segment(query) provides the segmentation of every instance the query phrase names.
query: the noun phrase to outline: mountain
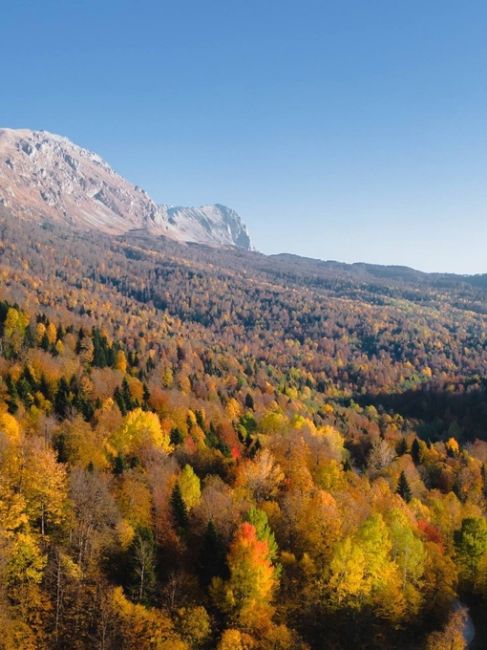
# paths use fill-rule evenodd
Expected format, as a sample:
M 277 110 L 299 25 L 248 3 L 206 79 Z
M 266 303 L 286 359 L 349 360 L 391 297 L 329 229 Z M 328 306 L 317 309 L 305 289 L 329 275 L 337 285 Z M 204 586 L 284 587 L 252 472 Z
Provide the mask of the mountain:
M 191 208 L 167 206 L 161 206 L 167 219 L 169 235 L 173 234 L 173 238 L 179 240 L 210 244 L 215 240 L 233 245 L 246 250 L 252 250 L 251 241 L 245 226 L 236 212 L 228 207 L 218 204 L 204 205 L 199 208 Z
M 0 129 L 0 203 L 16 215 L 42 221 L 46 219 L 69 224 L 78 228 L 99 230 L 107 234 L 118 235 L 134 230 L 143 230 L 154 235 L 163 235 L 178 241 L 202 243 L 214 246 L 233 246 L 251 250 L 251 242 L 245 226 L 236 212 L 222 205 L 206 205 L 199 208 L 172 207 L 158 204 L 141 188 L 132 184 L 114 171 L 100 156 L 76 145 L 66 138 L 43 131 Z

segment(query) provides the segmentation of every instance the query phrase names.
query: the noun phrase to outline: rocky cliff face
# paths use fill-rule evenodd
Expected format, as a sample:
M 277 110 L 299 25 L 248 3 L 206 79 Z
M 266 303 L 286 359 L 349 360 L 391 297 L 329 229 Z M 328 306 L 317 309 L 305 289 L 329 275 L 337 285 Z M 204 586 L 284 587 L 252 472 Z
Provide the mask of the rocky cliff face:
M 195 208 L 173 207 L 163 206 L 168 225 L 168 230 L 176 239 L 211 244 L 216 240 L 225 244 L 230 244 L 247 250 L 251 250 L 251 241 L 248 233 L 238 214 L 233 210 L 220 204 L 214 204 Z
M 97 229 L 109 234 L 121 234 L 134 229 L 144 229 L 155 235 L 164 235 L 177 240 L 220 246 L 234 246 L 249 249 L 251 245 L 249 236 L 237 213 L 223 206 L 211 205 L 198 208 L 177 208 L 157 205 L 146 192 L 123 178 L 97 155 L 72 143 L 66 138 L 43 131 L 0 129 L 0 203 L 19 216 L 40 220 L 46 219 L 68 223 L 79 228 Z

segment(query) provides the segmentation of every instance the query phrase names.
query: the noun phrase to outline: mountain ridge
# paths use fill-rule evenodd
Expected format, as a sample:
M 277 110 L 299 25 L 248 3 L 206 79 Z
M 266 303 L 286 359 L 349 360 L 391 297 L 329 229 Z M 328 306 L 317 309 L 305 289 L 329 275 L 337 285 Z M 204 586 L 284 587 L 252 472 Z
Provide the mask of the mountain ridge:
M 248 250 L 253 248 L 246 227 L 235 211 L 220 204 L 205 205 L 198 208 L 162 205 L 158 205 L 146 191 L 121 176 L 99 155 L 74 143 L 66 137 L 45 131 L 1 128 L 0 133 L 0 204 L 16 215 L 38 220 L 46 219 L 67 223 L 75 227 L 99 230 L 107 234 L 118 235 L 134 229 L 143 229 L 156 236 L 162 235 L 178 241 L 201 243 L 217 246 L 235 246 Z

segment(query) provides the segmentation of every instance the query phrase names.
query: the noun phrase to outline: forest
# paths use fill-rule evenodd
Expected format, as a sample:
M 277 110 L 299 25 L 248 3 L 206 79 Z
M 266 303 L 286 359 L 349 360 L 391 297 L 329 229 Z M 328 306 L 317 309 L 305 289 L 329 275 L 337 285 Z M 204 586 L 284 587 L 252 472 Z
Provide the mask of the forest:
M 306 259 L 184 245 L 136 232 L 117 237 L 15 219 L 2 209 L 0 219 L 0 649 L 201 650 L 457 650 L 486 647 L 487 551 L 487 283 L 484 278 L 421 274 L 407 269 L 318 262 Z M 466 630 L 476 631 L 470 647 Z

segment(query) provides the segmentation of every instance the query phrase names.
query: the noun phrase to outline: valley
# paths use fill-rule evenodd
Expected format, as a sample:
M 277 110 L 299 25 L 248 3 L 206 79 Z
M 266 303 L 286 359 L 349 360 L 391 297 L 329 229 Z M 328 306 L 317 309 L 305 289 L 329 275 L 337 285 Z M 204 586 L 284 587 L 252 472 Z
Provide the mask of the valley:
M 478 648 L 484 640 L 477 602 L 485 589 L 483 544 L 487 544 L 485 512 L 487 445 L 485 379 L 487 367 L 484 278 L 422 274 L 409 269 L 343 264 L 178 242 L 137 229 L 116 236 L 3 210 L 0 215 L 1 330 L 0 401 L 3 527 L 1 552 L 12 580 L 4 582 L 2 620 L 13 648 L 22 622 L 22 647 L 76 647 L 239 648 L 419 648 L 440 648 L 444 640 L 463 632 L 463 610 L 454 607 L 458 593 L 473 617 Z M 28 572 L 19 565 L 20 542 L 29 549 Z

